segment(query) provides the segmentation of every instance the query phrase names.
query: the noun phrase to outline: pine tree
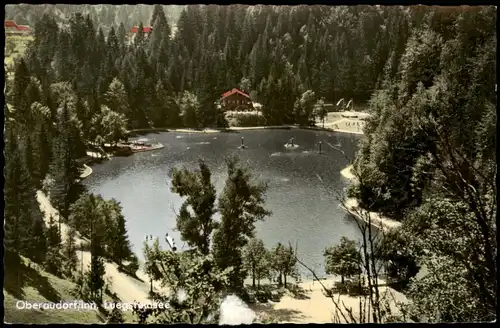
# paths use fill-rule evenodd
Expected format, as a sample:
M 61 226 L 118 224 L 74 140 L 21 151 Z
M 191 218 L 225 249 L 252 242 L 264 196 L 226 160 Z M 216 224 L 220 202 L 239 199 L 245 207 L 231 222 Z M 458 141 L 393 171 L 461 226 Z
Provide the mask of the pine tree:
M 91 259 L 90 270 L 88 271 L 87 278 L 90 291 L 90 295 L 93 300 L 100 302 L 102 302 L 102 290 L 105 284 L 104 278 L 105 272 L 105 265 L 104 258 L 100 256 L 96 256 L 92 255 Z
M 169 94 L 167 89 L 166 89 L 161 81 L 158 81 L 155 90 L 156 95 L 155 99 L 154 114 L 153 122 L 154 126 L 161 127 L 178 127 L 182 125 L 182 122 L 180 116 L 180 109 L 174 98 Z
M 49 217 L 48 227 L 46 230 L 46 250 L 47 254 L 45 259 L 44 266 L 47 271 L 56 275 L 60 275 L 62 270 L 62 259 L 60 251 L 61 251 L 61 235 L 58 226 L 54 220 L 53 216 Z
M 104 258 L 105 254 L 105 236 L 107 228 L 106 213 L 101 213 L 100 210 L 107 204 L 100 196 L 96 197 L 93 195 L 86 195 L 79 200 L 87 203 L 88 209 L 91 213 L 86 213 L 89 218 L 90 229 L 89 233 L 90 237 L 90 244 L 91 258 L 90 269 L 86 277 L 90 291 L 90 296 L 93 300 L 101 302 L 102 300 L 102 290 L 105 284 L 104 278 L 105 272 L 105 262 Z M 78 218 L 75 215 L 73 219 Z M 76 205 L 74 209 L 78 208 Z
M 150 25 L 153 29 L 152 36 L 148 39 L 149 47 L 149 53 L 152 54 L 152 58 L 154 62 L 158 62 L 165 63 L 168 56 L 168 46 L 170 38 L 171 33 L 171 29 L 168 23 L 163 9 L 161 5 L 157 4 L 154 7 Z
M 127 32 L 124 26 L 123 22 L 121 22 L 118 29 L 117 34 L 118 42 L 120 46 L 120 51 L 122 54 L 125 53 L 126 48 L 127 36 Z
M 145 44 L 146 37 L 145 36 L 144 30 L 144 26 L 142 22 L 138 25 L 137 32 L 135 35 L 134 40 L 134 45 L 138 48 L 142 48 Z
M 272 213 L 264 209 L 264 194 L 267 188 L 265 184 L 255 184 L 250 181 L 252 177 L 247 168 L 240 166 L 238 157 L 233 157 L 226 160 L 228 177 L 224 189 L 218 200 L 218 206 L 221 217 L 221 221 L 220 225 L 214 234 L 213 243 L 213 247 L 214 257 L 220 269 L 225 269 L 232 266 L 233 270 L 230 275 L 230 280 L 231 288 L 236 292 L 240 291 L 243 286 L 243 272 L 242 249 L 247 243 L 249 238 L 254 237 L 255 222 L 263 219 Z
M 47 245 L 49 248 L 52 247 L 56 247 L 56 248 L 60 247 L 61 241 L 61 234 L 55 221 L 53 216 L 51 215 L 50 215 L 48 224 L 47 235 Z
M 36 218 L 32 223 L 32 227 L 28 230 L 31 234 L 30 239 L 27 243 L 26 255 L 36 263 L 41 264 L 45 264 L 46 260 L 49 256 L 48 251 L 50 250 L 47 239 L 46 240 L 47 230 L 45 224 L 42 218 Z
M 10 97 L 10 102 L 15 109 L 15 117 L 19 123 L 27 124 L 29 119 L 30 100 L 25 94 L 26 90 L 31 82 L 30 73 L 24 59 L 22 57 L 19 62 L 16 64 L 14 76 L 14 80 L 12 86 Z
M 182 119 L 185 127 L 195 128 L 199 128 L 200 124 L 198 114 L 200 110 L 200 105 L 196 96 L 186 90 L 182 95 L 182 96 L 179 102 L 179 105 L 181 112 Z
M 207 165 L 201 160 L 199 160 L 199 170 L 192 172 L 186 169 L 180 170 L 175 169 L 171 172 L 172 180 L 171 191 L 186 199 L 182 205 L 177 218 L 177 228 L 181 234 L 181 238 L 191 247 L 195 248 L 203 254 L 208 255 L 210 248 L 210 239 L 213 231 L 217 226 L 213 216 L 215 212 L 216 191 L 211 180 L 211 173 Z
M 128 259 L 132 253 L 130 247 L 131 247 L 130 242 L 128 238 L 128 233 L 126 228 L 126 224 L 125 217 L 123 216 L 121 207 L 119 203 L 113 199 L 108 201 L 110 213 L 112 216 L 111 221 L 113 221 L 108 224 L 113 228 L 110 231 L 110 236 L 107 238 L 108 242 L 108 247 L 111 259 L 115 262 L 121 267 L 123 261 Z
M 31 256 L 37 257 L 37 244 L 45 238 L 40 223 L 43 219 L 36 197 L 35 191 L 32 185 L 29 173 L 21 155 L 23 151 L 19 146 L 16 127 L 13 122 L 7 122 L 6 127 L 6 137 L 5 158 L 6 158 L 4 195 L 5 205 L 4 213 L 5 223 L 5 245 L 6 253 L 16 253 L 30 257 Z M 38 228 L 35 236 L 32 230 L 33 228 Z
M 62 254 L 64 274 L 68 277 L 72 278 L 75 277 L 75 273 L 77 269 L 78 263 L 78 259 L 76 251 L 77 251 L 77 247 L 75 239 L 76 237 L 76 230 L 70 226 L 64 243 L 62 249 Z
M 70 192 L 75 191 L 75 181 L 79 176 L 79 169 L 76 162 L 77 154 L 75 154 L 74 142 L 75 141 L 75 129 L 74 127 L 75 121 L 71 116 L 69 105 L 69 100 L 64 100 L 61 111 L 58 124 L 58 132 L 53 145 L 53 159 L 50 168 L 50 175 L 54 181 L 53 186 L 50 191 L 50 198 L 53 203 L 60 212 L 61 216 L 67 220 L 69 213 L 69 209 L 72 199 L 77 197 Z
M 130 115 L 130 106 L 128 100 L 128 95 L 127 95 L 123 84 L 116 78 L 114 78 L 109 86 L 109 87 L 105 94 L 105 103 L 112 111 L 126 115 Z

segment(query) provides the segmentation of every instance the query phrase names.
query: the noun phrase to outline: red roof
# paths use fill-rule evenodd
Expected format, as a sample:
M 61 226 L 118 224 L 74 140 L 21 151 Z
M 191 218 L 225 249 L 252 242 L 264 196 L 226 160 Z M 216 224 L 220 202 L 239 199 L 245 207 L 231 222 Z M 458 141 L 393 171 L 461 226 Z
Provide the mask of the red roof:
M 5 20 L 4 25 L 6 27 L 17 27 L 17 24 L 12 20 Z
M 233 94 L 237 93 L 247 98 L 250 98 L 249 95 L 240 90 L 236 88 L 231 89 L 233 90 L 228 91 L 223 94 L 222 95 L 222 99 L 223 99 Z
M 18 25 L 17 28 L 17 30 L 22 31 L 28 31 L 30 30 L 29 26 L 25 25 Z
M 150 33 L 152 31 L 152 27 L 146 26 L 147 27 L 143 27 L 143 33 Z M 133 33 L 137 33 L 138 31 L 138 26 L 135 26 L 131 28 L 130 32 Z

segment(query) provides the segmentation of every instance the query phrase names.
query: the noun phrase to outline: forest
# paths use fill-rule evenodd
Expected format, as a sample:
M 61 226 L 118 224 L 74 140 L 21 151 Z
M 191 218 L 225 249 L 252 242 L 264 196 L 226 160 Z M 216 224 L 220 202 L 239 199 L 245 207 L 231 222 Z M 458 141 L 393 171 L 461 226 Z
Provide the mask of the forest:
M 67 258 L 48 251 L 61 243 L 51 230 L 45 230 L 35 191 L 45 190 L 66 222 L 85 236 L 91 227 L 77 225 L 79 212 L 100 208 L 93 215 L 98 225 L 112 228 L 97 237 L 104 240 L 100 256 L 122 261 L 135 257 L 130 252 L 119 204 L 86 193 L 78 181 L 80 160 L 91 145 L 115 142 L 125 137 L 129 129 L 157 127 L 223 127 L 226 123 L 216 103 L 223 92 L 238 86 L 261 104 L 267 125 L 303 123 L 295 105 L 306 91 L 312 90 L 316 98 L 332 103 L 342 98 L 354 99 L 371 113 L 353 166 L 359 183 L 349 188 L 348 195 L 357 198 L 364 208 L 379 212 L 403 223 L 403 228 L 394 239 L 392 258 L 400 270 L 409 270 L 408 262 L 425 263 L 429 274 L 421 280 L 414 279 L 415 272 L 406 275 L 408 296 L 414 306 L 409 311 L 414 321 L 487 321 L 495 319 L 496 299 L 496 12 L 495 7 L 357 6 L 304 6 L 190 5 L 183 8 L 176 22 L 157 4 L 150 17 L 136 16 L 134 25 L 154 27 L 150 36 L 140 32 L 131 39 L 128 26 L 111 19 L 75 12 L 63 21 L 50 10 L 34 15 L 34 39 L 21 59 L 14 63 L 12 79 L 6 75 L 5 104 L 5 255 L 21 255 L 50 264 L 49 255 L 74 264 L 73 249 L 66 250 Z M 235 247 L 243 247 L 253 235 L 248 232 Z M 238 275 L 233 275 L 232 285 L 238 285 Z M 257 216 L 265 214 L 264 209 L 256 208 Z M 224 262 L 218 267 L 223 271 L 229 266 Z M 233 256 L 221 254 L 219 259 Z
M 93 21 L 97 23 L 107 33 L 111 27 L 117 28 L 123 22 L 128 30 L 139 22 L 148 22 L 151 16 L 154 6 L 142 4 L 132 5 L 122 5 L 100 4 L 95 5 L 89 4 L 82 4 L 78 5 L 72 4 L 43 4 L 39 5 L 21 4 L 5 5 L 5 19 L 14 20 L 17 24 L 33 26 L 44 14 L 52 15 L 59 24 L 70 18 L 75 13 L 81 13 L 90 15 Z M 183 9 L 183 5 L 161 5 L 167 18 L 174 25 Z

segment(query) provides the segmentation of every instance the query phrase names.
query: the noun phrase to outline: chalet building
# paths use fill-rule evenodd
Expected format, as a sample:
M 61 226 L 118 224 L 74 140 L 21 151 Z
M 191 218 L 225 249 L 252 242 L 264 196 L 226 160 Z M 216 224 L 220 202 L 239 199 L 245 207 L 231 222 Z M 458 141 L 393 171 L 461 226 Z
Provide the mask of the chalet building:
M 234 87 L 233 89 L 222 94 L 222 96 L 220 100 L 220 104 L 223 110 L 228 111 L 250 111 L 255 109 L 249 95 L 240 90 Z
M 143 28 L 143 33 L 144 33 L 148 34 L 152 32 L 152 27 L 146 26 L 144 27 Z M 137 33 L 139 28 L 138 26 L 135 26 L 130 29 L 130 33 L 134 33 L 133 34 Z
M 14 21 L 10 20 L 5 20 L 4 23 L 5 30 L 6 32 L 11 31 L 16 31 L 17 29 L 17 25 Z
M 29 26 L 25 25 L 20 25 L 16 24 L 16 22 L 12 20 L 6 20 L 4 21 L 5 33 L 8 35 L 29 35 L 31 34 L 31 30 Z
M 129 33 L 130 32 L 128 39 L 129 46 L 132 43 L 139 29 L 139 27 L 138 26 L 134 26 L 130 29 Z M 143 30 L 144 37 L 147 39 L 150 35 L 153 29 L 153 28 L 149 26 L 144 26 L 142 32 Z

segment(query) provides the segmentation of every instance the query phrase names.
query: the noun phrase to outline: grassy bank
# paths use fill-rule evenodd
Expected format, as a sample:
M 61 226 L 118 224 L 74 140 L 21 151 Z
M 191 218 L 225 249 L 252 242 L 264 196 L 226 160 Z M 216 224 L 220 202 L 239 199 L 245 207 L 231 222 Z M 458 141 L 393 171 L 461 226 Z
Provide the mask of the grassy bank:
M 21 301 L 32 303 L 55 303 L 63 301 L 72 302 L 80 299 L 71 292 L 78 286 L 69 279 L 61 278 L 47 272 L 40 266 L 25 258 L 23 263 L 14 267 L 7 265 L 5 269 L 4 294 L 5 321 L 11 323 L 31 323 L 42 324 L 57 323 L 61 324 L 68 323 L 104 323 L 106 319 L 106 314 L 98 311 L 55 310 L 42 310 L 38 309 L 20 310 L 16 308 L 16 302 Z M 149 303 L 148 294 L 150 286 L 148 276 L 141 270 L 137 271 L 136 276 L 133 277 L 119 270 L 117 264 L 107 261 L 105 265 L 106 273 L 104 278 L 108 281 L 108 293 L 103 293 L 104 302 L 113 300 L 130 303 L 136 301 L 142 303 Z M 49 200 L 43 192 L 38 191 L 37 196 L 40 208 L 44 212 L 44 217 L 47 223 L 51 215 L 57 223 L 59 221 L 59 212 L 51 205 Z M 89 269 L 91 256 L 89 251 L 77 251 L 79 265 L 85 270 Z M 131 312 L 123 312 L 125 322 L 133 323 L 135 319 Z M 62 240 L 65 240 L 68 232 L 68 226 L 62 222 L 61 227 Z M 153 286 L 156 291 L 165 291 L 155 282 Z M 78 244 L 86 241 L 78 237 L 74 240 Z
M 11 323 L 62 324 L 77 323 L 81 324 L 104 323 L 106 320 L 106 315 L 98 310 L 54 309 L 19 309 L 17 306 L 20 301 L 33 304 L 36 303 L 45 303 L 72 302 L 76 299 L 72 292 L 78 285 L 68 280 L 62 279 L 44 271 L 38 264 L 34 263 L 27 259 L 23 258 L 23 263 L 15 267 L 6 266 L 4 278 L 4 310 L 5 316 L 4 321 Z M 133 323 L 133 316 L 129 313 L 124 313 L 124 319 L 129 323 Z M 113 300 L 106 294 L 103 300 L 108 301 Z

